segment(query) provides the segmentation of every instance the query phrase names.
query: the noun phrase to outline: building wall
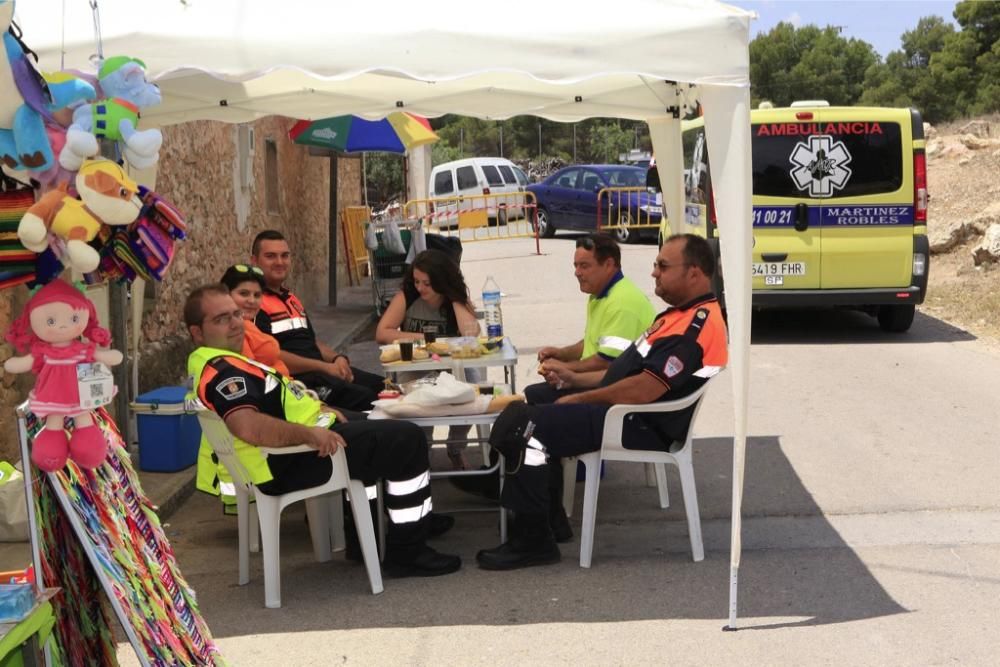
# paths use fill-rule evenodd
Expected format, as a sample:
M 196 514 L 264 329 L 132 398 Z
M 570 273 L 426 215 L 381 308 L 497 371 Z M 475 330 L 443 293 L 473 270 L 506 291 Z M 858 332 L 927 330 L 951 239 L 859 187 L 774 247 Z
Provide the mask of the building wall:
M 248 151 L 240 149 L 241 140 L 246 146 L 248 133 L 241 126 L 205 121 L 166 127 L 154 189 L 187 216 L 189 239 L 176 245 L 175 260 L 163 283 L 146 286 L 139 366 L 139 392 L 183 381 L 184 362 L 190 346 L 182 321 L 182 303 L 192 287 L 217 280 L 229 264 L 249 262 L 251 241 L 260 230 L 276 228 L 287 236 L 295 261 L 290 285 L 307 303 L 328 304 L 329 196 L 330 159 L 310 156 L 307 148 L 290 143 L 286 135 L 294 120 L 268 116 L 249 125 L 253 128 L 253 156 L 249 159 L 250 179 L 241 179 L 241 156 L 247 160 Z M 16 460 L 16 429 L 13 425 L 12 407 L 25 396 L 31 379 L 5 376 L 0 384 L 0 459 Z M 338 162 L 338 208 L 361 203 L 360 159 L 340 158 Z M 0 292 L 0 328 L 5 330 L 26 297 L 25 287 Z M 269 212 L 265 196 L 267 141 L 273 141 L 277 157 L 276 210 Z M 342 244 L 338 243 L 338 284 L 346 284 L 347 277 Z M 13 352 L 6 346 L 4 359 Z

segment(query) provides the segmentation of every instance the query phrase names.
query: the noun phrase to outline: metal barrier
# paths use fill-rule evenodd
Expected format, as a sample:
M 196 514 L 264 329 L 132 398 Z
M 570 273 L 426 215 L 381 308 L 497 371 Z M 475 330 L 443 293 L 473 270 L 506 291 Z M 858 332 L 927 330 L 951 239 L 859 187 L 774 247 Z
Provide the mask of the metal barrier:
M 463 243 L 518 238 L 534 238 L 536 242 L 536 253 L 541 255 L 537 232 L 537 203 L 533 193 L 532 192 L 503 193 L 484 195 L 471 195 L 410 200 L 403 205 L 402 214 L 404 220 L 422 222 L 425 231 L 446 236 L 457 236 Z
M 644 187 L 606 187 L 597 192 L 597 226 L 599 230 L 614 234 L 620 242 L 629 242 L 635 240 L 640 230 L 659 230 L 662 217 L 662 201 L 657 194 L 652 194 Z

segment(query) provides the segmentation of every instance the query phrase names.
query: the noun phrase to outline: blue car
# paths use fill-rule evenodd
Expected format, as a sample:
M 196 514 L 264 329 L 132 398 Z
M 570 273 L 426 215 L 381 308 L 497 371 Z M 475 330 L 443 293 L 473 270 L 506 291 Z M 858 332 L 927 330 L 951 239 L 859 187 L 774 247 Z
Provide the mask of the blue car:
M 656 236 L 663 208 L 654 195 L 646 190 L 646 172 L 642 167 L 597 164 L 593 165 L 573 165 L 561 169 L 539 183 L 528 185 L 526 189 L 534 194 L 537 202 L 538 234 L 549 239 L 559 230 L 597 231 L 600 225 L 615 225 L 614 234 L 620 242 L 627 243 L 637 240 L 641 231 Z M 642 228 L 628 227 L 637 224 Z

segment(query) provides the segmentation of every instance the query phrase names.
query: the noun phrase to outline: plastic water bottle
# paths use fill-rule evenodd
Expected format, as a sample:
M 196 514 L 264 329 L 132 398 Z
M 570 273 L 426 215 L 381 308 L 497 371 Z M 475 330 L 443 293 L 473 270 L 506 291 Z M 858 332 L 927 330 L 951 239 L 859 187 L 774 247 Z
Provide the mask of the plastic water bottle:
M 486 333 L 489 338 L 499 338 L 503 336 L 503 329 L 501 305 L 501 292 L 499 287 L 494 280 L 492 276 L 488 276 L 482 289 L 483 304 L 485 313 Z

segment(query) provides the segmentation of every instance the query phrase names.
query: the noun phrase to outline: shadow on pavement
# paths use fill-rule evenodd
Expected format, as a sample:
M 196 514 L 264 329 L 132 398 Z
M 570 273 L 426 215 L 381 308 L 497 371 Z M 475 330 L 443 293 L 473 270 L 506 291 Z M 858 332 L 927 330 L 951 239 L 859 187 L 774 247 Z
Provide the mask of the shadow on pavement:
M 465 562 L 460 573 L 436 579 L 385 579 L 385 593 L 372 597 L 362 567 L 335 554 L 332 563 L 314 562 L 302 510 L 295 506 L 284 515 L 282 538 L 282 610 L 265 610 L 260 555 L 251 555 L 251 584 L 237 587 L 236 519 L 222 516 L 215 499 L 196 493 L 167 530 L 187 579 L 197 592 L 200 606 L 215 637 L 339 629 L 446 626 L 497 625 L 563 623 L 600 623 L 660 619 L 718 619 L 721 628 L 728 616 L 729 545 L 732 440 L 724 437 L 696 440 L 696 468 L 707 556 L 701 564 L 692 562 L 677 472 L 668 470 L 672 507 L 660 511 L 655 490 L 644 486 L 642 465 L 611 463 L 601 488 L 593 567 L 589 571 L 578 567 L 579 521 L 584 486 L 578 483 L 573 523 L 576 539 L 562 546 L 563 560 L 557 565 L 504 573 L 480 571 L 475 564 L 475 552 L 498 543 L 496 512 L 484 501 L 460 494 L 446 482 L 434 481 L 434 499 L 439 512 L 459 504 L 493 510 L 486 513 L 458 513 L 455 529 L 432 544 L 440 550 L 460 554 Z M 777 437 L 753 437 L 748 451 L 744 509 L 744 551 L 740 573 L 740 627 L 768 628 L 830 624 L 905 613 L 826 520 L 784 455 Z M 804 536 L 789 517 L 809 517 L 809 529 Z
M 859 344 L 867 343 L 884 344 L 902 344 L 974 341 L 976 336 L 947 322 L 935 318 L 917 311 L 911 329 L 903 333 L 888 333 L 881 330 L 875 318 L 863 312 L 844 309 L 767 309 L 753 311 L 751 342 L 755 345 L 817 344 L 832 343 Z

